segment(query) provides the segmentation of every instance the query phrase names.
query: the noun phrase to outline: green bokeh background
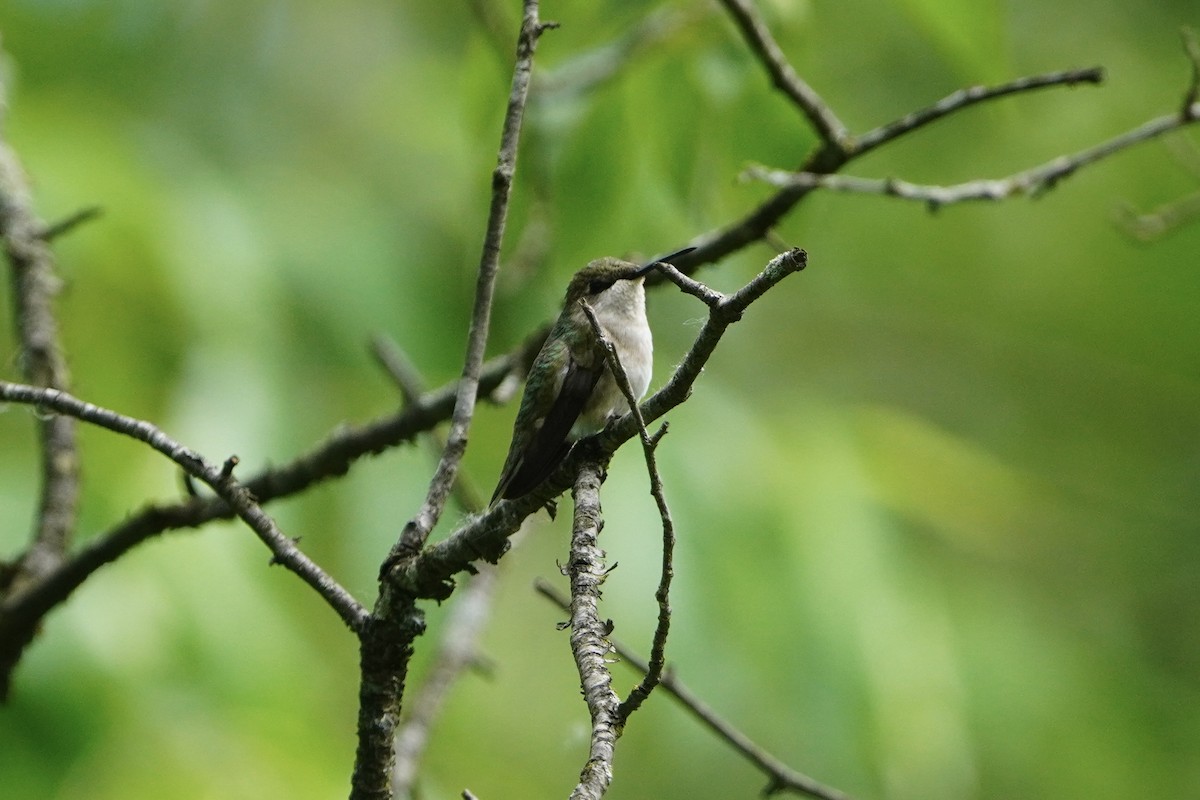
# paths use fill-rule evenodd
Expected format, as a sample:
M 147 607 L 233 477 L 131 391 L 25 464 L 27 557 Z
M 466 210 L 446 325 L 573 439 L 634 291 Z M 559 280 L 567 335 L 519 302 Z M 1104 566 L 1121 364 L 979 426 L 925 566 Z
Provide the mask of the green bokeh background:
M 659 457 L 679 529 L 670 656 L 682 680 L 783 760 L 862 799 L 1200 797 L 1200 223 L 1142 245 L 1112 222 L 1121 202 L 1144 210 L 1197 190 L 1198 132 L 1183 132 L 1082 171 L 1042 198 L 943 209 L 866 196 L 814 195 L 777 230 L 783 241 L 809 249 L 811 266 L 767 295 L 728 336 L 686 405 L 675 411 Z M 0 9 L 10 97 L 7 135 L 31 174 L 40 214 L 52 220 L 97 203 L 105 216 L 60 241 L 62 329 L 79 396 L 152 422 L 215 460 L 238 453 L 245 474 L 303 452 L 343 421 L 365 421 L 396 407 L 396 392 L 367 354 L 370 333 L 393 335 L 435 385 L 459 372 L 510 66 L 518 4 L 482 2 L 506 27 L 498 44 L 466 3 L 9 0 Z M 346 795 L 355 745 L 355 642 L 309 590 L 278 568 L 245 527 L 227 524 L 165 535 L 99 572 L 45 623 L 0 714 L 0 795 L 6 798 L 326 798 Z M 769 191 L 735 178 L 748 162 L 795 166 L 814 141 L 717 9 L 678 1 L 679 25 L 594 90 L 547 89 L 529 112 L 489 350 L 502 353 L 552 314 L 570 271 L 597 255 L 663 252 L 739 217 Z M 1105 65 L 1106 85 L 1040 93 L 980 106 L 853 164 L 853 174 L 940 183 L 1003 175 L 1092 144 L 1178 107 L 1189 73 L 1177 31 L 1200 22 L 1195 0 L 774 2 L 760 4 L 796 68 L 860 132 L 968 85 L 1067 67 Z M 508 558 L 484 649 L 492 669 L 457 685 L 428 754 L 423 797 L 564 797 L 586 756 L 587 719 L 559 613 L 531 591 L 534 576 L 557 577 L 567 530 L 540 517 Z M 358 464 L 346 478 L 270 507 L 285 531 L 367 603 L 379 562 L 424 492 L 432 460 L 426 447 L 406 447 Z M 612 798 L 753 798 L 765 780 L 663 696 L 654 696 L 620 740 Z M 637 452 L 619 452 L 605 491 L 607 553 L 620 565 L 606 584 L 603 611 L 623 640 L 645 652 L 652 628 L 660 535 Z M 142 445 L 84 427 L 82 537 L 96 536 L 147 502 L 179 496 L 177 472 Z M 541 41 L 537 70 L 569 80 L 567 66 L 636 27 L 649 8 L 601 2 L 545 4 L 542 16 L 564 25 Z M 0 557 L 15 556 L 29 533 L 37 487 L 32 412 L 9 406 L 0 416 Z M 660 383 L 697 333 L 702 306 L 665 288 L 650 296 Z M 465 470 L 489 488 L 506 448 L 513 409 L 485 407 L 477 416 Z M 759 245 L 699 275 L 720 289 L 736 289 L 773 254 Z M 0 348 L 5 378 L 17 376 L 6 282 Z M 433 608 L 413 679 L 418 684 L 446 610 Z M 615 665 L 622 690 L 634 675 Z

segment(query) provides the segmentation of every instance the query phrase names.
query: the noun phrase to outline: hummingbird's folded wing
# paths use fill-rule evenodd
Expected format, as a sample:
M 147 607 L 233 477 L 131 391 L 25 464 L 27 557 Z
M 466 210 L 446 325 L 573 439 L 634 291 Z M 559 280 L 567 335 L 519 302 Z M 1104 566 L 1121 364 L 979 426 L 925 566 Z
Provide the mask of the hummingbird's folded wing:
M 592 394 L 604 368 L 603 359 L 597 359 L 594 368 L 584 367 L 571 357 L 560 390 L 542 424 L 521 454 L 510 462 L 499 482 L 493 500 L 497 498 L 514 499 L 531 491 L 547 477 L 565 457 L 570 447 L 568 436 Z

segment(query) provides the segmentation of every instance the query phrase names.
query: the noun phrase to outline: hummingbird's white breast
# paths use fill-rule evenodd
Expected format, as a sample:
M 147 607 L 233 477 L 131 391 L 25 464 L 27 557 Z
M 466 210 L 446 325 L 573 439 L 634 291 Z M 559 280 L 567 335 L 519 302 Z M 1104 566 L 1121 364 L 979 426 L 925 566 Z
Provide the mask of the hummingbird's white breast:
M 595 315 L 606 337 L 613 343 L 628 378 L 635 397 L 639 399 L 646 393 L 651 379 L 653 350 L 651 332 L 645 312 L 645 295 L 642 278 L 621 280 L 600 295 L 593 304 Z M 610 416 L 628 413 L 629 407 L 612 374 L 606 367 L 571 433 L 580 436 L 601 430 Z

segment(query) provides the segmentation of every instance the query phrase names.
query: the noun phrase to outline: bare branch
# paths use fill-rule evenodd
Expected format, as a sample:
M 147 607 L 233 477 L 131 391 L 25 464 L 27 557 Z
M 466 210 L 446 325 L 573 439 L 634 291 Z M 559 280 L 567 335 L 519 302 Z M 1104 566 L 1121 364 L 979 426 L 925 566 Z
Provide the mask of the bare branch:
M 425 382 L 416 367 L 396 342 L 383 334 L 378 334 L 372 337 L 372 353 L 397 384 L 406 405 L 417 404 L 425 393 Z M 483 497 L 476 485 L 466 474 L 460 473 L 450 489 L 462 508 L 474 512 L 483 507 Z M 426 437 L 440 453 L 445 450 L 445 441 L 435 430 L 430 430 Z
M 1196 113 L 1193 109 L 1200 100 L 1200 43 L 1194 30 L 1185 26 L 1182 31 L 1182 37 L 1185 54 L 1191 63 L 1192 71 L 1191 79 L 1185 94 L 1181 113 L 1185 116 L 1195 117 Z
M 793 791 L 825 800 L 850 800 L 845 794 L 793 769 L 771 754 L 722 717 L 682 683 L 672 670 L 667 669 L 660 680 L 662 688 L 700 721 L 768 777 L 769 783 L 763 793 L 770 794 L 786 791 Z M 651 667 L 646 661 L 625 644 L 609 635 L 608 642 L 623 662 L 645 675 Z M 558 589 L 543 578 L 535 581 L 535 590 L 563 610 L 569 610 L 570 602 Z
M 1114 217 L 1118 225 L 1131 236 L 1142 242 L 1152 242 L 1188 224 L 1200 219 L 1200 192 L 1196 192 L 1162 205 L 1149 212 L 1139 213 L 1127 204 L 1120 205 L 1114 212 Z
M 592 726 L 588 759 L 581 773 L 579 782 L 570 796 L 572 800 L 598 800 L 607 790 L 613 778 L 612 766 L 616 740 L 620 737 L 619 699 L 612 687 L 612 677 L 606 661 L 611 648 L 606 638 L 612 626 L 600 620 L 597 610 L 601 586 L 606 576 L 605 553 L 598 547 L 598 538 L 603 525 L 600 513 L 599 491 L 603 472 L 602 465 L 593 461 L 581 463 L 573 491 L 575 510 L 567 571 L 571 585 L 570 616 L 571 633 L 570 637 L 571 649 L 579 672 L 583 694 L 590 713 Z
M 46 412 L 67 415 L 143 442 L 170 459 L 191 475 L 207 484 L 257 535 L 272 552 L 272 563 L 282 564 L 311 586 L 342 619 L 351 630 L 359 631 L 368 613 L 349 593 L 297 548 L 294 542 L 283 534 L 255 500 L 249 490 L 231 475 L 237 459 L 231 458 L 221 466 L 212 465 L 197 453 L 172 439 L 151 423 L 126 416 L 81 400 L 59 390 L 0 381 L 0 401 L 27 404 Z M 19 604 L 20 596 L 7 600 L 0 610 L 0 664 L 6 687 L 8 675 L 27 639 L 21 642 L 21 634 L 41 617 L 38 609 Z
M 50 242 L 68 233 L 84 223 L 97 219 L 104 212 L 100 206 L 87 206 L 64 218 L 43 228 L 38 235 L 43 241 Z
M 1104 82 L 1104 70 L 1099 67 L 1059 71 L 1019 78 L 993 86 L 978 85 L 958 90 L 929 106 L 911 113 L 857 137 L 854 148 L 854 156 L 860 156 L 886 143 L 973 105 L 1015 94 L 1057 87 L 1072 87 L 1082 84 L 1098 85 Z
M 720 0 L 738 26 L 751 49 L 767 70 L 774 86 L 787 95 L 808 120 L 827 147 L 843 152 L 849 151 L 850 139 L 847 129 L 821 97 L 795 72 L 771 34 L 751 0 Z
M 106 532 L 92 538 L 21 592 L 7 591 L 2 613 L 29 620 L 31 626 L 57 605 L 63 602 L 94 572 L 145 541 L 167 531 L 197 528 L 212 521 L 236 516 L 234 510 L 219 496 L 202 498 L 192 494 L 183 502 L 150 505 Z M 343 476 L 357 460 L 409 441 L 448 418 L 452 412 L 456 383 L 428 393 L 402 411 L 359 426 L 342 427 L 314 449 L 288 463 L 262 471 L 241 484 L 262 504 L 305 491 L 321 481 Z M 523 370 L 539 348 L 545 331 L 531 337 L 516 351 L 492 360 L 484 369 L 480 386 L 481 395 L 488 396 L 499 388 L 514 370 Z
M 534 81 L 536 103 L 550 103 L 562 99 L 562 95 L 575 95 L 593 91 L 611 80 L 638 55 L 650 50 L 667 40 L 690 21 L 700 15 L 711 13 L 709 8 L 698 6 L 687 10 L 660 8 L 645 15 L 639 22 L 612 41 L 585 52 L 581 53 L 548 71 L 541 71 Z
M 886 142 L 976 104 L 1006 96 L 1044 88 L 1101 82 L 1103 75 L 1102 69 L 1094 68 L 1059 72 L 1021 78 L 993 87 L 973 87 L 952 94 L 930 107 L 904 117 L 853 139 L 851 147 L 845 151 L 824 147 L 809 156 L 800 172 L 820 174 L 834 173 L 851 161 Z M 771 231 L 797 204 L 818 187 L 800 181 L 789 183 L 737 221 L 694 238 L 695 251 L 680 259 L 677 265 L 686 274 L 693 274 L 701 265 L 715 262 L 728 255 L 769 236 Z
M 1194 123 L 1200 119 L 1200 104 L 1194 104 L 1183 114 L 1169 114 L 1149 121 L 1127 132 L 1092 147 L 1070 155 L 1061 156 L 1043 164 L 1000 179 L 976 180 L 948 186 L 922 185 L 896 179 L 871 179 L 849 176 L 808 172 L 793 173 L 753 167 L 746 173 L 751 177 L 785 189 L 827 189 L 837 191 L 883 195 L 924 202 L 933 210 L 956 203 L 975 200 L 1002 200 L 1017 194 L 1037 196 L 1051 189 L 1081 168 L 1097 162 L 1133 146 Z
M 517 57 L 496 166 L 492 174 L 492 198 L 477 279 L 475 302 L 469 330 L 467 352 L 445 449 L 431 482 L 425 502 L 416 516 L 408 522 L 388 558 L 388 562 L 414 555 L 420 551 L 442 513 L 466 448 L 486 346 L 496 278 L 519 142 L 537 42 L 542 33 L 557 24 L 539 22 L 536 0 L 527 0 L 517 47 Z
M 42 234 L 46 226 L 33 212 L 33 200 L 16 154 L 0 139 L 0 240 L 10 265 L 16 334 L 20 350 L 20 363 L 24 379 L 32 385 L 67 390 L 71 382 L 62 350 L 52 302 L 60 287 L 53 256 Z M 61 563 L 74 537 L 79 499 L 79 462 L 74 419 L 58 415 L 38 420 L 42 471 L 40 500 L 31 545 L 19 560 L 9 586 L 14 590 L 49 573 Z M 4 87 L 0 84 L 0 127 L 4 122 L 5 100 Z

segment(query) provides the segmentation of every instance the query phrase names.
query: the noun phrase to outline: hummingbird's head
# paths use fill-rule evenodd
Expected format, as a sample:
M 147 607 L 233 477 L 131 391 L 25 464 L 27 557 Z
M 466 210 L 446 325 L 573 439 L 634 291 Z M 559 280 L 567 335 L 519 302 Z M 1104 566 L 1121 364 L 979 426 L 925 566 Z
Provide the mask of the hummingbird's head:
M 642 277 L 638 265 L 611 257 L 605 257 L 591 261 L 586 267 L 576 273 L 568 286 L 566 297 L 567 304 L 571 304 L 581 299 L 595 300 L 610 290 L 619 283 L 632 281 L 640 285 Z M 619 291 L 625 291 L 626 287 L 622 286 Z
M 568 306 L 582 299 L 595 300 L 616 287 L 616 293 L 622 295 L 631 294 L 641 286 L 643 277 L 660 262 L 666 262 L 690 252 L 696 248 L 686 248 L 659 259 L 640 265 L 610 257 L 606 257 L 594 260 L 576 273 L 568 287 L 566 298 Z

